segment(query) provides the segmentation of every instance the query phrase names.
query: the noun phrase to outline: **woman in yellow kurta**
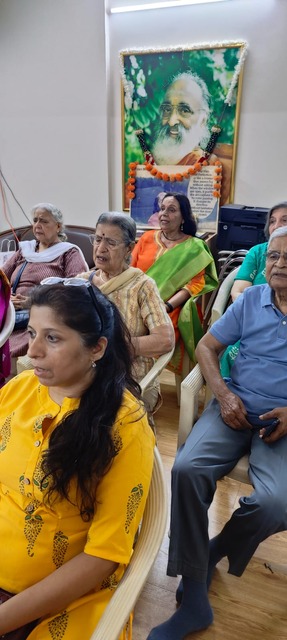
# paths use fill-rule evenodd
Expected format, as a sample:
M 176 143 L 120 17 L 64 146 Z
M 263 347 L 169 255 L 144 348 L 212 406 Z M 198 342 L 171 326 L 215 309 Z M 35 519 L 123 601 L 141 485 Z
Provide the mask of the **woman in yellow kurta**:
M 15 595 L 0 606 L 0 635 L 33 621 L 38 621 L 28 636 L 29 640 L 88 640 L 131 558 L 134 537 L 143 513 L 152 471 L 154 438 L 141 403 L 138 386 L 131 376 L 130 359 L 125 332 L 120 316 L 115 306 L 87 281 L 72 279 L 50 286 L 38 286 L 32 293 L 29 327 L 29 352 L 35 371 L 27 371 L 12 380 L 0 392 L 0 536 L 1 544 L 0 587 Z

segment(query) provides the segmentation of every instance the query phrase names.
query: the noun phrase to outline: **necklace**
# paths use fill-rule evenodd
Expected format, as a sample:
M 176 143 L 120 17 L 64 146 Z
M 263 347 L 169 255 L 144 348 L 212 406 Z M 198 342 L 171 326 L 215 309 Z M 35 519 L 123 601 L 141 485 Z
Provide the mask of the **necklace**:
M 100 270 L 99 277 L 99 278 L 102 283 L 106 283 L 107 281 L 108 280 L 103 278 L 102 270 Z
M 182 238 L 182 236 L 177 237 L 172 239 L 167 236 L 163 230 L 161 232 L 165 238 L 169 241 L 173 242 Z

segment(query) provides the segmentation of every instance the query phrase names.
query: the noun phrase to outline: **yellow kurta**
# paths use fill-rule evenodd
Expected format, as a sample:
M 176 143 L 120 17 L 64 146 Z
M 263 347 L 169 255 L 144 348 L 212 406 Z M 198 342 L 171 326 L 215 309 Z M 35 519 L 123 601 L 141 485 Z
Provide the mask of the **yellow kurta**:
M 101 589 L 77 600 L 55 617 L 42 621 L 29 636 L 29 640 L 88 640 L 112 594 L 131 556 L 134 537 L 142 516 L 152 473 L 154 437 L 141 406 L 129 392 L 125 392 L 121 408 L 118 413 L 113 432 L 118 451 L 109 471 L 102 479 L 97 491 L 97 503 L 93 520 L 87 523 L 80 517 L 78 507 L 65 500 L 58 500 L 49 507 L 43 500 L 45 489 L 41 490 L 41 459 L 53 430 L 66 413 L 77 408 L 80 400 L 66 398 L 61 407 L 50 398 L 48 388 L 40 384 L 33 371 L 25 371 L 3 387 L 0 393 L 0 531 L 1 546 L 0 586 L 9 591 L 17 593 L 36 583 L 79 553 L 83 552 L 119 563 L 118 569 L 101 587 Z M 75 502 L 75 486 L 71 486 L 70 498 Z

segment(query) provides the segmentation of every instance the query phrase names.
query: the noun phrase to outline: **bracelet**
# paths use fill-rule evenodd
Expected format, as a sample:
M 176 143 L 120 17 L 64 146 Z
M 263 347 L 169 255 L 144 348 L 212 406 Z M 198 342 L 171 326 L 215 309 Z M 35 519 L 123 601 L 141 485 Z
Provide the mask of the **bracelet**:
M 165 305 L 167 308 L 168 313 L 171 313 L 174 309 L 173 305 L 169 302 L 165 302 Z

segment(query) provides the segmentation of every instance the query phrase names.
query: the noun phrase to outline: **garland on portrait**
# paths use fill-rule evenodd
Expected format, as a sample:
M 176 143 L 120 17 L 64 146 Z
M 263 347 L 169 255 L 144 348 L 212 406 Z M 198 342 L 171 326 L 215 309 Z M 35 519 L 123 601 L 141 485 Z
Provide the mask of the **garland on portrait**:
M 226 109 L 231 105 L 232 99 L 247 52 L 248 47 L 247 42 L 242 42 L 240 55 L 234 71 L 218 122 L 211 129 L 211 134 L 201 157 L 190 167 L 186 171 L 169 174 L 168 172 L 163 173 L 157 165 L 152 153 L 147 144 L 144 129 L 136 129 L 135 133 L 138 139 L 143 155 L 145 168 L 155 177 L 165 181 L 176 182 L 186 179 L 200 171 L 202 167 L 210 164 L 209 160 L 215 147 L 222 130 L 222 124 Z M 123 56 L 120 54 L 120 67 L 126 103 L 129 109 L 133 109 L 133 97 L 129 83 L 126 77 Z M 136 186 L 136 169 L 138 162 L 130 162 L 129 167 L 128 188 L 127 195 L 129 199 L 135 198 Z M 163 51 L 177 51 L 187 49 L 189 50 L 210 47 L 222 47 L 233 44 L 222 42 L 220 43 L 202 43 L 194 45 L 186 45 L 179 47 L 173 47 L 167 48 Z M 213 196 L 219 199 L 221 194 L 220 190 L 222 177 L 222 165 L 220 161 L 216 159 L 215 166 L 214 189 Z M 154 53 L 162 50 L 158 49 L 144 49 L 145 53 Z M 129 52 L 135 54 L 136 49 Z M 129 54 L 128 49 L 125 54 Z

